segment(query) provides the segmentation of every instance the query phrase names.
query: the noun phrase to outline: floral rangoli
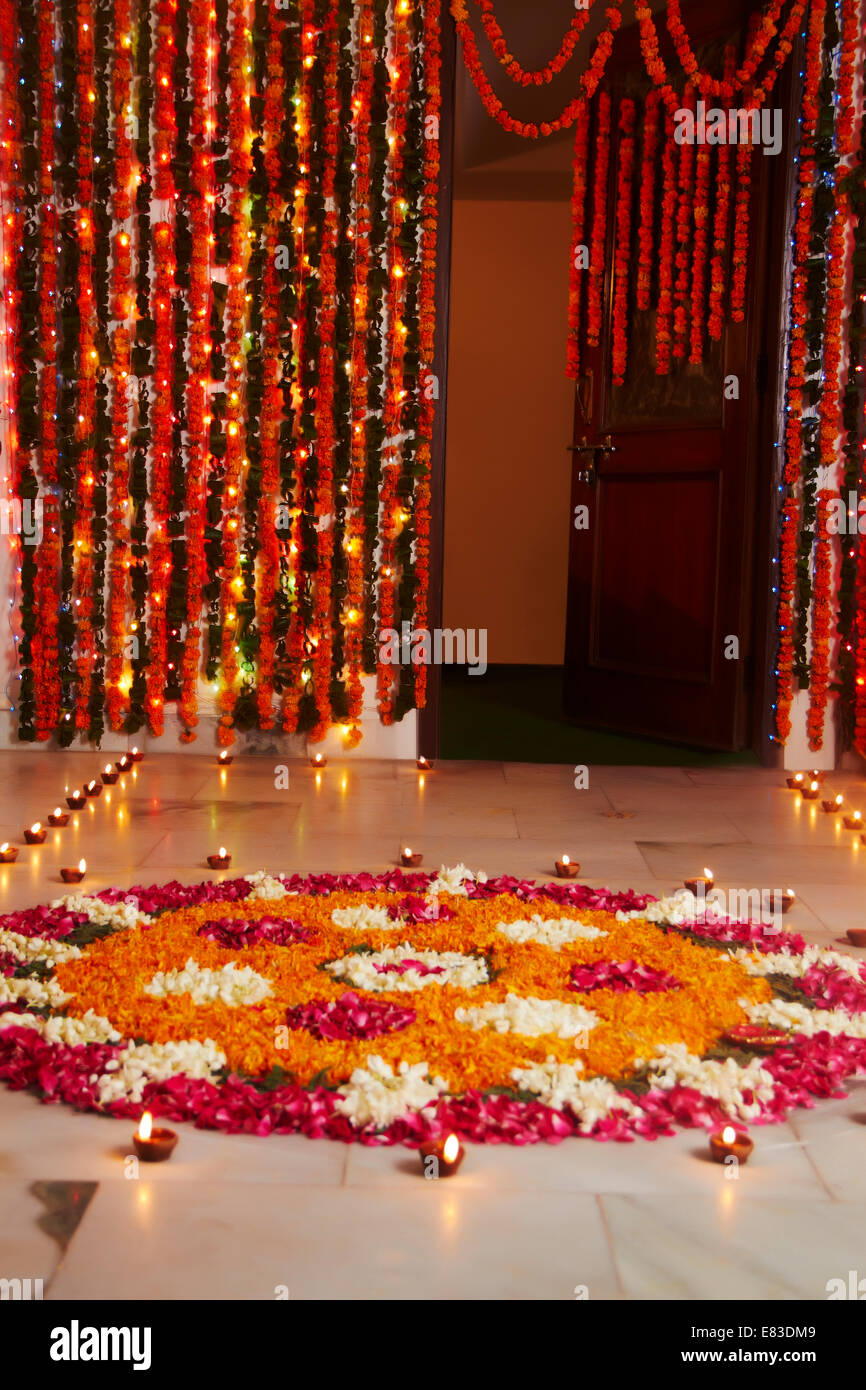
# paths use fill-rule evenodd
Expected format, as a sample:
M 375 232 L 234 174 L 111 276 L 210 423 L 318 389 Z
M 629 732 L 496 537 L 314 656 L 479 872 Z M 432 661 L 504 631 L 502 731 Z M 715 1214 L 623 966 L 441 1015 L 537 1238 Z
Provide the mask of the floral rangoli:
M 820 1096 L 838 1095 L 843 1077 L 866 1069 L 866 965 L 766 924 L 695 918 L 695 899 L 685 892 L 664 900 L 570 884 L 538 884 L 509 877 L 489 880 L 460 866 L 437 874 L 270 876 L 262 873 L 234 881 L 80 893 L 0 918 L 0 1075 L 14 1088 L 34 1087 L 45 1099 L 132 1118 L 148 1107 L 157 1115 L 235 1132 L 291 1133 L 369 1143 L 421 1143 L 448 1128 L 473 1141 L 527 1143 L 579 1134 L 601 1139 L 655 1138 L 679 1125 L 772 1121 Z

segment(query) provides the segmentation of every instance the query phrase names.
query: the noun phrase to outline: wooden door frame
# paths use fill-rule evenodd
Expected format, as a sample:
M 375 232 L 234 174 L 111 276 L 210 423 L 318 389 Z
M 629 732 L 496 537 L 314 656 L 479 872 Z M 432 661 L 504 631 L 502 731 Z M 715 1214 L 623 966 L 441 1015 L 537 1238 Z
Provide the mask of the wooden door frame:
M 784 421 L 787 311 L 786 251 L 795 205 L 796 171 L 793 156 L 797 141 L 803 43 L 798 35 L 778 83 L 777 100 L 786 112 L 784 147 L 792 152 L 777 171 L 775 166 L 761 220 L 772 218 L 773 236 L 761 235 L 754 284 L 764 286 L 763 309 L 756 301 L 755 318 L 765 325 L 755 358 L 764 360 L 765 389 L 755 393 L 755 419 L 750 425 L 750 486 L 756 509 L 753 519 L 754 548 L 751 583 L 752 634 L 749 658 L 754 665 L 747 695 L 751 705 L 751 747 L 764 765 L 781 765 L 783 751 L 773 740 L 773 656 L 777 639 L 777 603 L 773 591 L 773 561 L 777 558 Z M 454 185 L 454 146 L 456 115 L 457 35 L 453 19 L 443 5 L 442 28 L 439 205 L 439 232 L 436 280 L 436 335 L 433 370 L 440 386 L 431 444 L 431 516 L 428 603 L 428 628 L 442 626 L 445 535 L 445 471 L 447 408 L 447 384 Z M 431 663 L 428 672 L 426 706 L 417 713 L 417 752 L 433 759 L 440 755 L 442 667 Z M 766 485 L 762 485 L 762 459 L 773 465 L 766 468 Z

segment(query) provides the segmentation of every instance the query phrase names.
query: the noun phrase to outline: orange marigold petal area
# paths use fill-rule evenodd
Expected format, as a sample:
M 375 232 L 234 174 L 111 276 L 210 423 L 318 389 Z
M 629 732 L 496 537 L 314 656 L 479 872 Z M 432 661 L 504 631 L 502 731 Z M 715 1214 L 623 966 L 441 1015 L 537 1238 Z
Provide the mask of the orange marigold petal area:
M 740 1000 L 768 1000 L 773 994 L 766 980 L 751 976 L 724 952 L 639 920 L 618 921 L 614 915 L 544 903 L 543 919 L 574 918 L 607 934 L 564 944 L 557 950 L 537 942 L 513 943 L 496 927 L 526 918 L 539 910 L 510 895 L 480 901 L 443 893 L 440 900 L 456 914 L 452 920 L 395 925 L 393 930 L 351 930 L 334 925 L 334 910 L 362 904 L 392 906 L 393 893 L 339 891 L 326 896 L 305 895 L 194 906 L 164 913 L 151 925 L 116 933 L 91 944 L 79 959 L 57 966 L 57 984 L 72 996 L 67 1011 L 77 1014 L 90 1009 L 109 1019 L 127 1037 L 156 1042 L 211 1038 L 225 1054 L 231 1070 L 255 1076 L 278 1066 L 305 1084 L 324 1071 L 334 1083 L 342 1082 L 373 1053 L 392 1063 L 425 1061 L 455 1092 L 511 1085 L 513 1068 L 549 1058 L 583 1062 L 588 1076 L 626 1077 L 660 1045 L 683 1043 L 698 1056 L 710 1050 L 724 1031 L 746 1019 Z M 409 992 L 400 990 L 376 992 L 375 999 L 415 1010 L 415 1021 L 399 1031 L 368 1039 L 322 1040 L 305 1029 L 285 1029 L 287 1009 L 314 1000 L 336 1000 L 353 986 L 332 977 L 323 967 L 360 944 L 378 951 L 406 943 L 418 951 L 474 953 L 487 957 L 492 979 L 473 988 L 434 984 Z M 578 1039 L 476 1030 L 456 1020 L 455 1010 L 504 1001 L 508 995 L 556 1000 L 590 1009 L 597 1017 L 597 1025 Z M 273 993 L 258 1004 L 233 1007 L 221 1002 L 197 1006 L 188 994 L 154 998 L 143 991 L 157 973 L 183 969 L 189 959 L 216 971 L 233 961 L 266 977 Z M 569 986 L 572 966 L 629 960 L 675 976 L 679 988 L 644 994 L 599 989 L 580 994 Z M 252 921 L 260 916 L 293 919 L 312 932 L 311 939 L 282 947 L 265 942 L 229 949 L 197 933 L 205 923 L 218 917 Z

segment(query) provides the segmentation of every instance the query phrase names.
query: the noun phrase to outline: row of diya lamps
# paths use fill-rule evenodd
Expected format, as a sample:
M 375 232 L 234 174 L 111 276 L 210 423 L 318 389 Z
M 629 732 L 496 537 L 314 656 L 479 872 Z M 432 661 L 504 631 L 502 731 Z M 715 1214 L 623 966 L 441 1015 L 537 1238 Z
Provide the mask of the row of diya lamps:
M 825 814 L 838 816 L 842 814 L 844 827 L 848 830 L 860 833 L 861 842 L 866 844 L 866 829 L 862 812 L 858 809 L 846 811 L 844 807 L 844 798 L 842 794 L 837 794 L 833 797 L 821 796 L 821 785 L 824 779 L 824 773 L 815 770 L 808 774 L 799 772 L 786 778 L 788 788 L 798 793 L 803 801 L 820 801 L 822 810 Z M 859 947 L 866 947 L 866 928 L 852 928 L 847 931 L 847 937 L 852 944 Z
M 835 797 L 821 797 L 821 785 L 823 774 L 814 770 L 811 774 L 797 773 L 787 778 L 787 788 L 798 792 L 803 800 L 810 801 L 821 800 L 821 806 L 824 813 L 837 815 L 842 814 L 845 828 L 854 831 L 861 832 L 861 838 L 866 844 L 866 834 L 862 834 L 866 829 L 860 809 L 848 812 L 844 812 L 844 796 L 838 793 Z
M 425 1142 L 420 1147 L 418 1153 L 422 1175 L 428 1179 L 436 1179 L 455 1175 L 463 1162 L 466 1151 L 455 1132 Z M 145 1110 L 140 1119 L 138 1128 L 133 1136 L 133 1144 L 138 1158 L 145 1162 L 159 1162 L 169 1160 L 178 1144 L 178 1133 L 168 1127 L 154 1126 L 152 1113 Z M 709 1153 L 713 1161 L 728 1164 L 732 1161 L 745 1164 L 753 1151 L 754 1143 L 743 1126 L 727 1125 L 709 1134 Z
M 99 781 L 92 779 L 83 789 L 77 788 L 65 798 L 70 811 L 83 809 L 89 799 L 95 799 L 101 795 L 103 785 L 115 785 L 121 775 L 130 771 L 134 764 L 143 760 L 144 754 L 135 746 L 130 752 L 123 755 L 112 768 L 110 763 L 104 768 Z M 45 841 L 48 829 L 38 820 L 22 832 L 27 845 L 39 845 Z M 82 858 L 76 867 L 62 867 L 60 871 L 63 881 L 67 883 L 77 883 L 82 881 L 86 873 L 86 860 Z M 47 817 L 49 827 L 60 828 L 67 826 L 71 815 L 58 806 Z M 19 848 L 4 841 L 0 846 L 0 863 L 13 863 L 18 859 Z

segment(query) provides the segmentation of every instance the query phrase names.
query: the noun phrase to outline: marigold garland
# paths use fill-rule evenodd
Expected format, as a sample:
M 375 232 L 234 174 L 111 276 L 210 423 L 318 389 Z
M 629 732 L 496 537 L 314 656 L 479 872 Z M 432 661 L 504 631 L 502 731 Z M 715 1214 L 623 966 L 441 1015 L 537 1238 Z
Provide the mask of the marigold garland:
M 539 86 L 549 83 L 566 66 L 574 51 L 590 16 L 594 0 L 588 0 L 578 8 L 555 57 L 541 69 L 525 70 L 509 51 L 501 28 L 495 16 L 493 0 L 476 0 L 484 28 L 494 53 L 508 75 L 512 80 L 524 86 L 534 85 Z
M 624 383 L 628 352 L 628 301 L 631 252 L 631 209 L 634 160 L 636 107 L 633 99 L 625 98 L 620 103 L 618 127 L 620 136 L 617 154 L 617 194 L 615 220 L 616 230 L 613 270 L 612 348 L 611 368 L 613 386 L 620 386 Z
M 655 196 L 656 184 L 656 168 L 660 128 L 660 96 L 654 88 L 646 97 L 643 122 L 639 200 L 638 263 L 636 282 L 636 304 L 638 309 L 646 310 L 650 308 L 652 279 L 655 263 L 654 228 L 656 212 Z
M 673 301 L 675 242 L 675 220 L 678 202 L 677 195 L 677 167 L 672 124 L 665 115 L 666 138 L 663 143 L 662 162 L 662 188 L 659 241 L 659 291 L 656 315 L 656 375 L 665 375 L 670 371 L 672 356 Z
M 590 246 L 589 280 L 587 298 L 586 342 L 589 348 L 598 347 L 602 324 L 602 303 L 605 269 L 608 191 L 608 175 L 610 152 L 611 99 L 607 90 L 601 90 L 596 104 L 595 161 L 593 177 L 593 207 Z
M 586 207 L 588 152 L 590 117 L 590 104 L 586 101 L 576 122 L 572 166 L 572 233 L 570 255 L 568 320 L 569 328 L 566 375 L 576 380 L 580 373 L 580 333 L 582 290 L 587 267 L 583 262 L 584 247 L 583 242 Z

